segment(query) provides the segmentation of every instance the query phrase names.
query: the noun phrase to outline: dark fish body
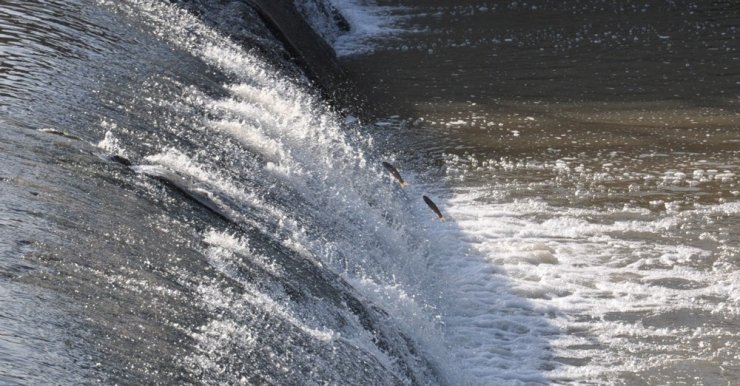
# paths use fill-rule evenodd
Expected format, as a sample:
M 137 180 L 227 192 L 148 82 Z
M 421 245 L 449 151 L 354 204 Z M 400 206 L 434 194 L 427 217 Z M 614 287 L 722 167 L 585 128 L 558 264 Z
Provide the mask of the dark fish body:
M 427 205 L 431 208 L 438 217 L 440 220 L 444 221 L 445 219 L 439 208 L 437 206 L 430 198 L 425 195 L 423 195 L 423 199 Z
M 110 161 L 118 163 L 128 167 L 132 166 L 132 164 L 130 160 L 120 155 L 111 155 L 109 158 Z
M 392 165 L 387 162 L 382 162 L 382 164 L 387 171 L 398 181 L 401 187 L 405 187 L 406 185 L 405 181 L 404 180 L 401 176 L 397 169 Z
M 169 171 L 157 170 L 138 170 L 134 167 L 138 171 L 163 183 L 169 187 L 181 193 L 201 206 L 230 223 L 235 223 L 229 214 L 227 209 L 220 203 L 220 199 L 210 192 L 200 188 L 191 183 L 177 174 Z

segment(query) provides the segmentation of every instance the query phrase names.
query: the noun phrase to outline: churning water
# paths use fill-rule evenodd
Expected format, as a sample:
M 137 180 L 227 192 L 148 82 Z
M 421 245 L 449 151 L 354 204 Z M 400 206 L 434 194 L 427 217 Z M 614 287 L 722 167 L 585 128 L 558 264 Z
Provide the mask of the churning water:
M 708 104 L 686 106 L 685 100 L 605 100 L 601 109 L 573 97 L 505 100 L 466 72 L 490 68 L 473 55 L 458 63 L 459 49 L 482 53 L 519 36 L 531 36 L 524 50 L 564 31 L 512 31 L 475 40 L 490 18 L 446 30 L 440 20 L 496 14 L 521 18 L 523 10 L 486 6 L 331 1 L 355 28 L 346 33 L 332 28 L 321 32 L 337 49 L 359 86 L 390 117 L 368 124 L 338 112 L 286 57 L 290 55 L 251 7 L 240 2 L 192 1 L 188 12 L 176 3 L 143 0 L 49 1 L 39 5 L 17 0 L 0 2 L 0 318 L 0 383 L 413 384 L 680 383 L 729 384 L 740 378 L 740 311 L 738 145 L 737 86 L 727 86 Z M 402 190 L 380 164 L 393 161 L 410 185 Z M 440 223 L 420 198 L 424 193 L 437 201 L 448 221 Z M 709 65 L 738 59 L 728 37 L 716 44 L 728 51 Z M 459 67 L 452 73 L 418 69 L 423 60 Z M 521 64 L 514 60 L 500 78 L 510 88 Z M 305 2 L 304 12 L 327 8 L 324 2 Z M 307 20 L 326 27 L 325 15 L 309 13 Z
M 474 270 L 451 286 L 477 306 L 465 305 L 447 326 L 449 332 L 467 323 L 476 327 L 454 337 L 460 365 L 485 384 L 496 384 L 506 372 L 513 380 L 526 381 L 516 353 L 527 351 L 527 337 L 545 338 L 547 356 L 535 366 L 548 381 L 559 383 L 658 384 L 735 384 L 740 377 L 739 311 L 740 255 L 740 181 L 740 82 L 737 38 L 740 9 L 731 3 L 684 1 L 674 2 L 550 1 L 500 2 L 377 1 L 393 28 L 404 32 L 371 38 L 371 54 L 344 57 L 344 62 L 386 118 L 378 123 L 388 130 L 386 147 L 418 170 L 424 189 L 444 198 L 444 205 L 452 224 L 441 233 L 470 247 L 453 261 L 480 261 L 488 271 Z M 482 288 L 506 281 L 509 294 L 520 297 L 547 324 L 516 320 L 517 310 L 505 309 L 511 300 L 486 296 Z M 521 356 L 533 361 L 542 350 L 538 347 Z

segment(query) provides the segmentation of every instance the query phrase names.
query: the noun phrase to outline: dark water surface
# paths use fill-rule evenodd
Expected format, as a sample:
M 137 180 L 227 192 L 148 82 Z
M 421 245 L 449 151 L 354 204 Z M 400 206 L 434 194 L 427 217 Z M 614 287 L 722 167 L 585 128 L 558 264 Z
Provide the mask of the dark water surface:
M 374 54 L 345 59 L 345 63 L 385 115 L 399 114 L 410 119 L 423 118 L 432 126 L 447 128 L 454 140 L 503 153 L 543 152 L 549 148 L 567 148 L 569 153 L 587 150 L 618 150 L 638 146 L 694 151 L 717 151 L 736 150 L 740 84 L 738 45 L 740 9 L 730 2 L 632 2 L 588 1 L 495 3 L 475 1 L 454 2 L 432 1 L 413 2 L 380 1 L 398 21 L 397 25 L 408 33 L 381 41 Z M 517 138 L 511 138 L 512 129 L 521 132 Z
M 404 166 L 423 170 L 424 187 L 444 198 L 447 213 L 458 223 L 474 250 L 512 278 L 514 290 L 541 307 L 552 307 L 562 314 L 552 319 L 563 335 L 552 342 L 556 365 L 548 374 L 555 383 L 588 382 L 623 384 L 734 384 L 740 375 L 738 306 L 740 258 L 740 9 L 735 2 L 691 1 L 533 1 L 511 2 L 469 1 L 379 1 L 377 12 L 390 20 L 396 32 L 371 39 L 371 52 L 343 57 L 343 63 L 372 102 L 388 140 Z M 442 180 L 449 188 L 434 188 Z
M 365 126 L 333 110 L 296 65 L 271 24 L 246 3 L 217 1 L 84 0 L 31 2 L 0 0 L 0 383 L 17 384 L 493 384 L 731 384 L 740 378 L 740 241 L 737 5 L 723 2 L 562 2 L 380 1 L 369 9 L 354 1 L 333 1 L 352 23 L 363 9 L 397 30 L 374 40 L 374 51 L 351 50 L 358 41 L 335 36 L 339 52 L 366 52 L 341 58 L 377 121 Z M 307 3 L 308 19 L 333 24 L 327 3 Z M 381 161 L 392 162 L 410 185 L 402 190 L 384 170 Z M 440 223 L 420 198 L 430 195 L 448 221 Z
M 441 382 L 446 377 L 419 348 L 413 329 L 397 325 L 395 317 L 360 293 L 363 284 L 400 288 L 394 255 L 410 256 L 404 267 L 414 272 L 413 250 L 422 264 L 423 238 L 405 231 L 402 200 L 395 209 L 377 206 L 377 198 L 398 195 L 385 179 L 358 129 L 346 130 L 300 74 L 300 70 L 284 58 L 270 32 L 257 17 L 228 35 L 266 44 L 252 52 L 173 3 L 153 1 L 0 1 L 0 384 L 74 384 L 97 383 L 152 384 L 293 384 L 316 383 L 397 384 Z M 226 10 L 217 2 L 201 2 L 201 17 L 212 20 L 244 10 L 237 4 Z

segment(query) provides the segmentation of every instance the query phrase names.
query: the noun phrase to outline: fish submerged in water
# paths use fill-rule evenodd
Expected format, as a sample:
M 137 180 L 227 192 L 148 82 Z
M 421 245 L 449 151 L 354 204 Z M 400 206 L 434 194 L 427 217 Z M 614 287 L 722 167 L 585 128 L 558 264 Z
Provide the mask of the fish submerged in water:
M 384 167 L 391 175 L 393 177 L 397 180 L 402 188 L 406 186 L 407 185 L 403 178 L 401 176 L 397 169 L 392 165 L 387 162 L 381 162 Z
M 425 202 L 434 212 L 441 221 L 445 221 L 445 217 L 437 206 L 430 198 L 425 195 L 423 195 L 423 199 Z
M 118 163 L 128 167 L 132 166 L 132 162 L 130 160 L 123 156 L 113 154 L 115 155 L 110 155 L 108 158 L 110 161 Z
M 38 129 L 38 131 L 46 133 L 60 136 L 68 138 L 75 140 L 81 141 L 81 138 L 73 134 L 70 134 L 69 132 L 56 129 L 52 128 L 40 128 L 42 129 Z

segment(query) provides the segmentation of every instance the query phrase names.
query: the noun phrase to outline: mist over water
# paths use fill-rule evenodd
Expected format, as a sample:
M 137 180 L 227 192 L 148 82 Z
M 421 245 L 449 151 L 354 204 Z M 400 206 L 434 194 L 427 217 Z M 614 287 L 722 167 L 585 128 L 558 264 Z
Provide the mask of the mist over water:
M 737 8 L 731 4 L 587 2 L 508 3 L 423 1 L 304 1 L 297 8 L 322 37 L 333 44 L 357 94 L 370 99 L 361 119 L 343 114 L 302 71 L 287 44 L 274 36 L 277 26 L 244 3 L 211 1 L 75 1 L 3 2 L 0 13 L 0 383 L 365 384 L 731 384 L 740 377 L 740 269 L 738 158 Z M 380 163 L 392 162 L 409 185 L 402 190 Z M 448 221 L 439 222 L 420 197 L 431 196 Z M 333 12 L 337 11 L 352 27 L 345 31 Z

